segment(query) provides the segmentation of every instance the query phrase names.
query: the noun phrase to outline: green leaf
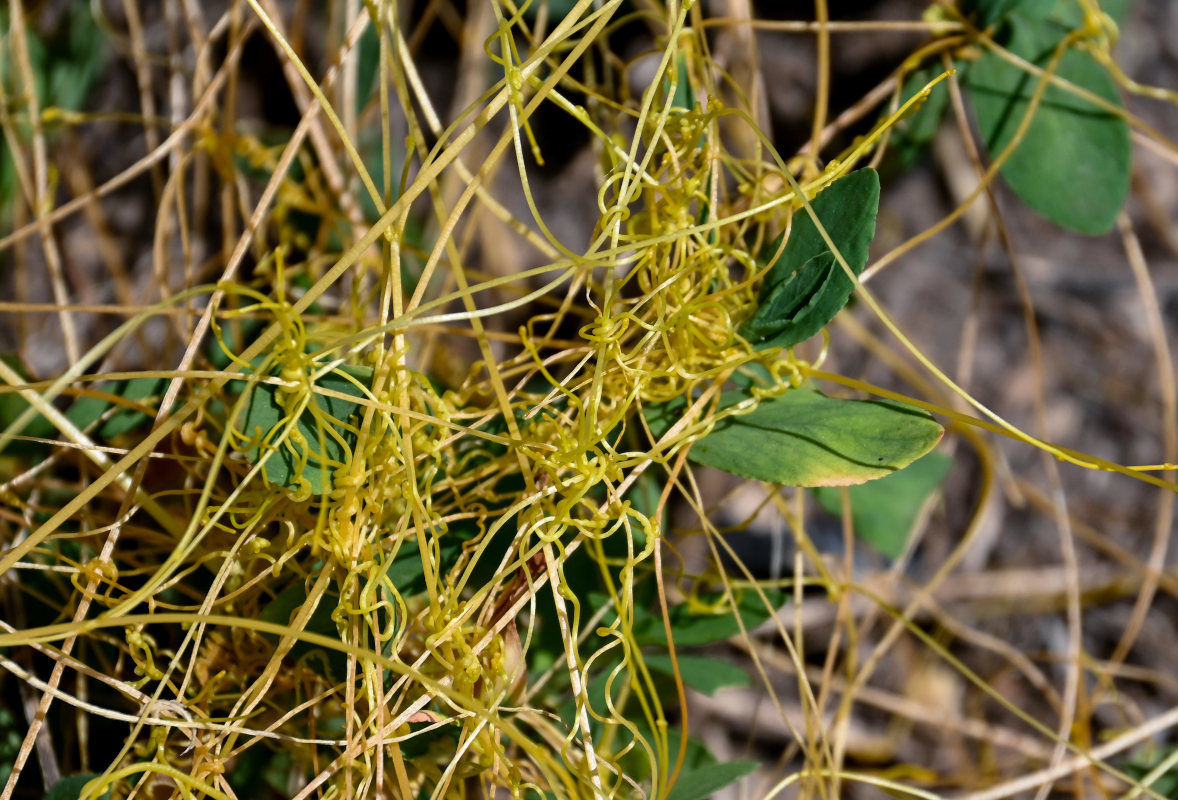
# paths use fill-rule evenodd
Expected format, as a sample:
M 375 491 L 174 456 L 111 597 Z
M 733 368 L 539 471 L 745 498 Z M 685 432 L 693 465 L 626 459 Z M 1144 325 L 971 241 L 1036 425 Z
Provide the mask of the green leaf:
M 777 397 L 762 400 L 752 412 L 722 419 L 709 434 L 691 445 L 690 460 L 747 478 L 778 484 L 807 487 L 854 485 L 893 473 L 931 450 L 944 431 L 926 412 L 896 403 L 834 399 L 808 389 L 793 389 Z M 726 408 L 748 398 L 742 392 L 725 392 L 720 407 Z M 660 426 L 674 415 L 674 409 L 661 409 Z
M 1029 5 L 1042 4 L 1044 0 L 965 0 L 961 6 L 962 13 L 967 17 L 972 16 L 976 25 L 980 28 L 984 29 L 998 22 L 1020 7 Z M 1048 5 L 1053 0 L 1047 0 Z
M 613 671 L 617 664 L 612 659 L 608 662 L 595 664 L 595 670 L 588 682 L 584 684 L 584 694 L 593 717 L 607 716 L 610 712 L 607 700 L 607 688 L 610 696 L 608 701 L 616 703 L 622 700 L 617 696 L 629 680 L 629 673 L 624 670 L 614 675 Z M 565 693 L 564 699 L 557 708 L 557 713 L 565 723 L 571 726 L 575 724 L 578 701 L 577 696 L 570 691 Z M 591 730 L 596 739 L 601 729 L 600 722 L 595 718 L 591 724 Z
M 619 762 L 619 766 L 624 774 L 637 781 L 648 780 L 657 770 L 657 765 L 653 769 L 648 752 L 642 748 L 635 746 L 622 756 Z M 701 742 L 691 736 L 687 736 L 682 769 L 686 770 L 707 768 L 715 765 L 717 761 Z M 668 766 L 673 766 L 677 758 L 683 740 L 681 732 L 674 726 L 666 727 Z M 656 742 L 656 735 L 641 715 L 634 715 L 630 720 L 640 736 L 648 742 Z M 617 746 L 615 753 L 622 748 Z
M 81 109 L 91 89 L 98 77 L 105 55 L 105 38 L 102 31 L 96 23 L 87 3 L 73 2 L 68 5 L 68 21 L 55 37 L 48 40 L 48 58 L 46 64 L 48 75 L 48 91 L 45 105 L 52 105 L 72 110 Z
M 1120 765 L 1125 773 L 1136 780 L 1141 781 L 1167 758 L 1171 757 L 1175 752 L 1173 747 L 1162 747 L 1150 742 L 1134 753 Z M 1149 787 L 1158 794 L 1171 800 L 1178 800 L 1178 768 L 1171 768 L 1160 775 Z
M 1131 162 L 1130 132 L 1127 121 L 1057 86 L 1048 86 L 1025 135 L 1000 171 L 1012 190 L 1031 208 L 1063 227 L 1085 234 L 1104 234 L 1112 228 L 1129 190 Z M 987 52 L 969 69 L 968 86 L 983 139 L 992 156 L 1002 151 L 1011 141 L 1027 110 L 1038 79 L 1008 62 L 994 52 Z M 1046 65 L 1065 30 L 1051 22 L 1036 24 L 1016 14 L 1011 16 L 1006 47 L 1015 54 L 1040 66 Z M 1115 82 L 1105 69 L 1088 54 L 1071 48 L 1061 58 L 1056 75 L 1122 108 Z
M 576 0 L 537 0 L 527 5 L 524 15 L 530 21 L 535 20 L 542 6 L 548 6 L 549 12 L 548 18 L 550 27 L 562 20 L 572 11 L 576 4 Z
M 28 409 L 30 404 L 12 387 L 5 386 L 5 390 L 0 395 L 0 429 L 7 429 L 23 413 Z M 56 428 L 40 414 L 36 414 L 18 434 L 23 437 L 54 438 L 57 433 Z M 19 440 L 13 440 L 6 448 L 7 452 L 20 455 L 29 455 L 43 451 L 44 446 L 38 443 Z M 20 357 L 13 353 L 1 353 L 0 358 L 5 364 L 16 372 L 26 381 L 30 380 L 30 373 Z M 5 385 L 0 381 L 0 387 Z
M 671 100 L 671 106 L 678 109 L 689 110 L 694 109 L 696 102 L 695 94 L 690 82 L 690 75 L 687 68 L 686 57 L 681 52 L 676 59 L 676 86 L 674 94 Z
M 22 736 L 18 733 L 19 727 L 15 714 L 8 708 L 0 707 L 0 783 L 7 783 L 21 746 Z
M 740 634 L 741 626 L 723 593 L 702 594 L 695 602 L 685 602 L 671 608 L 668 612 L 676 647 L 691 647 L 725 640 Z M 788 592 L 770 589 L 763 591 L 769 602 L 769 608 L 754 589 L 735 591 L 736 610 L 746 631 L 757 627 L 788 601 L 790 596 Z M 658 613 L 636 615 L 633 631 L 637 643 L 643 646 L 667 647 L 668 643 L 662 618 Z
M 233 362 L 225 348 L 235 354 L 244 351 L 249 343 L 253 342 L 266 326 L 264 319 L 245 319 L 232 319 L 222 323 L 219 328 L 221 340 L 210 334 L 206 346 L 206 355 L 214 369 L 223 370 Z
M 765 389 L 772 389 L 777 383 L 768 369 L 762 364 L 758 362 L 748 362 L 737 367 L 731 375 L 729 379 L 732 383 L 742 389 L 749 389 L 755 387 Z
M 96 386 L 94 391 L 128 401 L 117 403 L 104 396 L 85 395 L 76 399 L 66 412 L 66 417 L 81 430 L 87 429 L 109 412 L 111 408 L 117 405 L 118 409 L 109 415 L 93 433 L 102 438 L 110 439 L 130 432 L 150 421 L 153 417 L 151 401 L 161 398 L 167 387 L 168 381 L 162 378 L 142 377 Z
M 940 128 L 949 104 L 949 91 L 947 82 L 943 81 L 931 89 L 926 99 L 893 127 L 889 142 L 889 153 L 901 170 L 905 171 L 914 165 L 930 144 Z M 899 100 L 900 105 L 911 99 L 943 71 L 939 67 L 927 66 L 912 72 L 907 78 L 901 90 Z M 959 74 L 963 72 L 965 64 L 957 64 Z
M 81 109 L 98 77 L 105 59 L 106 41 L 86 2 L 65 3 L 64 13 L 57 16 L 58 25 L 43 38 L 30 27 L 27 31 L 26 44 L 34 80 L 34 87 L 41 109 L 58 108 L 73 111 Z M 6 208 L 16 194 L 15 166 L 8 147 L 0 147 L 0 209 Z M 0 78 L 10 98 L 24 95 L 11 56 L 12 49 L 8 45 L 0 49 Z M 27 140 L 31 135 L 28 119 L 17 119 L 16 132 Z M 9 31 L 9 9 L 6 3 L 0 10 L 0 30 Z M 54 132 L 51 117 L 44 120 L 51 137 Z
M 249 461 L 258 462 L 263 447 L 275 449 L 262 468 L 269 483 L 290 488 L 296 487 L 299 476 L 309 482 L 312 495 L 320 495 L 330 488 L 330 472 L 349 458 L 354 435 L 348 427 L 348 420 L 359 404 L 353 401 L 313 391 L 307 405 L 295 425 L 303 441 L 297 442 L 293 432 L 277 445 L 271 443 L 287 427 L 286 414 L 277 399 L 278 386 L 263 383 L 253 386 L 247 405 L 238 422 L 241 433 L 248 438 L 260 437 L 262 444 L 249 450 Z M 347 378 L 343 367 L 321 377 L 314 387 L 358 398 L 363 397 L 363 389 Z M 363 383 L 372 378 L 370 369 L 345 368 Z M 321 427 L 312 406 L 316 407 L 327 424 L 322 429 L 322 443 L 320 437 Z M 332 436 L 328 429 L 334 431 L 338 436 Z
M 862 485 L 849 488 L 853 529 L 859 538 L 889 558 L 897 558 L 903 551 L 911 534 L 918 513 L 925 501 L 941 484 L 953 463 L 952 457 L 934 451 L 910 464 L 902 470 Z M 839 489 L 820 486 L 814 490 L 815 496 L 821 506 L 832 514 L 841 514 L 842 503 Z
M 653 470 L 648 470 L 640 475 L 626 495 L 630 508 L 627 513 L 633 521 L 632 530 L 633 543 L 635 547 L 644 547 L 647 539 L 646 531 L 638 515 L 665 529 L 668 510 L 664 507 L 660 516 L 659 507 L 664 487 L 660 479 Z
M 1051 20 L 1070 29 L 1078 28 L 1084 24 L 1085 10 L 1080 0 L 969 0 L 962 4 L 962 11 L 966 16 L 975 15 L 975 23 L 981 28 L 986 28 L 1016 13 L 1026 20 L 1037 22 Z M 1123 26 L 1132 0 L 1100 0 L 1100 9 L 1114 20 L 1118 26 Z
M 112 408 L 113 402 L 106 397 L 93 394 L 85 394 L 77 398 L 66 411 L 66 417 L 79 429 L 85 431 L 101 419 L 104 413 Z M 98 385 L 90 387 L 90 391 L 99 392 L 105 395 L 119 395 L 119 386 L 106 386 Z
M 81 773 L 61 778 L 44 796 L 44 800 L 78 800 L 85 785 L 93 779 L 100 777 L 100 773 Z M 99 800 L 107 800 L 110 796 L 110 789 L 99 796 Z
M 739 332 L 759 349 L 792 346 L 818 333 L 845 305 L 854 288 L 853 282 L 838 263 L 809 213 L 800 209 L 794 217 L 789 237 L 781 254 L 771 266 L 760 289 L 758 306 L 750 318 L 741 325 Z M 815 197 L 810 205 L 826 232 L 854 273 L 859 274 L 867 262 L 870 243 L 874 235 L 880 189 L 878 175 L 870 168 L 847 174 L 832 183 Z M 780 237 L 771 247 L 774 254 L 780 245 Z
M 879 178 L 873 169 L 863 169 L 848 174 L 831 183 L 812 200 L 811 207 L 829 236 L 852 267 L 866 263 L 868 247 L 873 236 L 879 198 Z M 781 255 L 775 262 L 766 277 L 760 292 L 762 299 L 780 283 L 786 280 L 806 262 L 816 256 L 830 251 L 808 211 L 801 209 L 795 212 L 789 238 Z
M 71 110 L 81 109 L 90 90 L 97 79 L 105 57 L 105 38 L 86 2 L 65 3 L 65 9 L 56 28 L 41 36 L 33 28 L 28 28 L 26 42 L 39 104 L 43 109 L 53 106 Z M 21 94 L 9 51 L 0 62 L 0 78 L 14 95 Z M 0 10 L 0 24 L 6 31 L 9 27 L 8 8 Z
M 356 112 L 359 115 L 367 105 L 377 84 L 377 78 L 380 69 L 379 60 L 380 43 L 376 25 L 370 23 L 364 30 L 356 47 L 358 51 L 356 57 L 358 61 L 357 69 Z
M 702 769 L 681 771 L 666 800 L 705 800 L 717 791 L 752 773 L 759 765 L 757 761 L 743 760 L 712 765 Z
M 386 568 L 386 575 L 402 595 L 407 597 L 426 590 L 423 561 L 417 543 L 412 539 L 402 545 L 396 557 Z M 440 574 L 445 574 L 447 570 L 455 564 L 462 551 L 463 539 L 457 534 L 441 536 L 438 547 L 438 570 Z
M 1083 26 L 1085 10 L 1080 0 L 1055 0 L 1052 17 L 1059 22 L 1071 28 L 1077 28 Z M 1099 5 L 1101 11 L 1111 17 L 1119 28 L 1123 28 L 1128 17 L 1133 0 L 1100 0 Z
M 107 440 L 130 432 L 154 418 L 151 400 L 161 397 L 168 383 L 166 379 L 143 377 L 98 384 L 93 393 L 77 397 L 65 412 L 65 417 L 79 429 L 86 430 L 100 420 L 114 406 L 118 406 L 92 434 Z M 0 428 L 6 428 L 30 405 L 19 394 L 9 391 L 0 394 Z M 22 436 L 55 439 L 58 433 L 56 427 L 38 413 L 21 432 Z M 28 379 L 28 372 L 18 357 L 12 354 L 0 354 L 0 358 L 23 377 Z M 8 449 L 16 453 L 41 452 L 41 444 L 16 441 Z M 112 398 L 121 398 L 126 402 L 115 402 Z
M 93 432 L 96 436 L 107 440 L 132 431 L 151 420 L 151 400 L 162 396 L 167 384 L 166 379 L 145 377 L 119 381 L 98 386 L 95 391 L 108 396 L 84 395 L 74 400 L 65 413 L 66 418 L 80 429 L 86 430 L 96 423 L 117 404 L 109 397 L 122 398 L 126 401 L 118 403 L 119 407 Z M 0 393 L 0 428 L 7 428 L 29 405 L 20 395 L 13 392 Z M 21 432 L 22 436 L 55 439 L 58 433 L 56 427 L 38 413 Z M 42 452 L 42 445 L 15 440 L 9 447 L 10 451 L 18 454 Z M 28 374 L 20 360 L 8 354 L 0 354 L 0 358 L 24 377 Z
M 828 251 L 810 258 L 789 278 L 776 285 L 761 301 L 752 317 L 745 321 L 740 330 L 742 336 L 754 341 L 780 335 L 808 312 L 813 316 L 813 308 L 832 276 L 832 268 L 839 269 L 833 254 Z
M 713 695 L 720 689 L 732 686 L 747 687 L 750 683 L 748 673 L 737 665 L 710 656 L 679 654 L 677 658 L 679 673 L 685 685 L 709 696 Z M 649 668 L 670 676 L 674 676 L 674 670 L 669 655 L 661 654 L 643 655 L 643 661 Z

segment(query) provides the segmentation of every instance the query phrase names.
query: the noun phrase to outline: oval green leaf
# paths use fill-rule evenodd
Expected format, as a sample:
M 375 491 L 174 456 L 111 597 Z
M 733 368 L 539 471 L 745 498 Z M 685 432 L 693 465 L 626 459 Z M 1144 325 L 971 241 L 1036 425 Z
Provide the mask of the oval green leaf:
M 306 447 L 296 443 L 290 436 L 276 445 L 271 443 L 277 434 L 276 429 L 287 425 L 286 414 L 276 398 L 276 385 L 262 383 L 253 387 L 245 410 L 239 422 L 239 430 L 248 438 L 260 436 L 263 445 L 251 449 L 248 455 L 251 463 L 257 463 L 264 447 L 274 449 L 262 468 L 269 484 L 290 488 L 295 487 L 300 476 L 309 482 L 313 496 L 330 489 L 330 474 L 334 465 L 343 463 L 350 455 L 350 446 L 356 439 L 347 421 L 360 403 L 315 391 L 296 424 Z M 350 374 L 363 383 L 372 379 L 369 368 L 342 367 L 319 378 L 314 387 L 360 399 L 364 391 L 344 374 Z M 320 419 L 324 419 L 336 435 L 320 429 Z M 310 407 L 311 403 L 318 407 L 319 417 Z M 299 465 L 306 460 L 300 473 Z
M 681 603 L 669 609 L 669 618 L 676 647 L 691 647 L 722 641 L 740 634 L 742 629 L 751 631 L 769 618 L 790 599 L 790 593 L 780 590 L 770 589 L 764 591 L 765 599 L 757 592 L 750 590 L 738 592 L 733 599 L 735 607 L 730 606 L 722 593 L 702 593 L 697 597 L 698 603 Z M 635 610 L 634 637 L 638 645 L 664 647 L 668 645 L 663 619 L 660 615 Z
M 669 654 L 649 654 L 642 657 L 647 667 L 668 676 L 674 676 L 676 664 L 683 682 L 686 686 L 712 697 L 721 689 L 731 687 L 746 687 L 750 685 L 749 674 L 739 666 L 712 656 L 700 655 L 678 654 L 673 665 Z
M 766 275 L 759 293 L 758 307 L 738 331 L 759 350 L 774 347 L 790 347 L 813 336 L 829 323 L 848 300 L 854 288 L 853 282 L 838 263 L 810 214 L 802 209 L 795 214 L 788 240 Z M 832 183 L 817 195 L 811 203 L 813 212 L 854 273 L 859 274 L 866 265 L 870 243 L 874 235 L 880 189 L 878 174 L 872 169 L 863 169 L 846 175 Z M 780 247 L 780 238 L 770 248 L 771 255 Z
M 1092 236 L 1107 233 L 1112 228 L 1129 192 L 1131 162 L 1130 130 L 1126 120 L 1056 86 L 1048 86 L 1022 140 L 1000 169 L 1004 180 L 1026 205 L 1063 227 Z M 983 140 L 992 155 L 1000 152 L 1010 143 L 1026 112 L 1039 79 L 989 51 L 969 69 L 968 86 Z M 1040 66 L 1047 64 L 1065 29 L 1046 21 L 1037 24 L 1013 14 L 1006 47 L 1015 54 Z M 1057 70 L 1058 76 L 1121 108 L 1122 104 L 1114 80 L 1089 54 L 1072 49 L 1063 54 Z
M 801 341 L 820 330 L 827 320 L 819 323 L 817 328 L 805 334 L 798 333 L 800 328 L 810 329 L 806 322 L 816 316 L 816 308 L 827 295 L 825 291 L 835 271 L 840 269 L 830 251 L 811 257 L 791 276 L 774 287 L 763 299 L 751 318 L 742 325 L 740 332 L 746 338 L 758 342 L 757 349 L 764 349 L 769 346 L 789 346 Z M 770 345 L 770 342 L 778 339 L 791 344 Z
M 943 428 L 926 412 L 888 401 L 862 401 L 834 399 L 812 390 L 793 389 L 780 396 L 762 401 L 752 412 L 723 419 L 710 433 L 692 445 L 689 459 L 739 476 L 776 484 L 807 487 L 855 485 L 896 472 L 931 450 L 943 435 Z M 729 406 L 747 397 L 742 392 L 728 392 L 722 397 L 721 406 Z
M 849 488 L 853 529 L 858 538 L 889 558 L 895 559 L 903 552 L 913 531 L 918 513 L 926 501 L 941 484 L 953 463 L 952 457 L 936 452 L 932 452 L 899 471 L 863 485 Z M 819 504 L 830 513 L 837 515 L 841 513 L 842 503 L 839 489 L 831 487 L 819 487 L 814 490 Z
M 44 796 L 44 800 L 77 800 L 81 795 L 82 790 L 91 780 L 101 777 L 100 773 L 79 773 L 62 778 L 49 789 Z M 100 800 L 105 800 L 111 796 L 109 789 L 100 796 Z
M 915 166 L 938 132 L 948 109 L 950 98 L 948 84 L 943 81 L 933 87 L 924 101 L 910 111 L 908 115 L 897 122 L 891 132 L 888 148 L 889 158 L 898 171 L 905 172 Z M 900 92 L 899 101 L 901 105 L 917 95 L 926 85 L 943 71 L 939 65 L 919 68 L 908 76 Z M 959 75 L 963 73 L 963 64 L 957 64 Z M 890 112 L 890 108 L 880 113 L 882 118 Z
M 750 774 L 760 766 L 758 762 L 749 760 L 742 760 L 711 765 L 702 769 L 681 771 L 674 785 L 666 796 L 668 800 L 705 800 L 721 789 Z

